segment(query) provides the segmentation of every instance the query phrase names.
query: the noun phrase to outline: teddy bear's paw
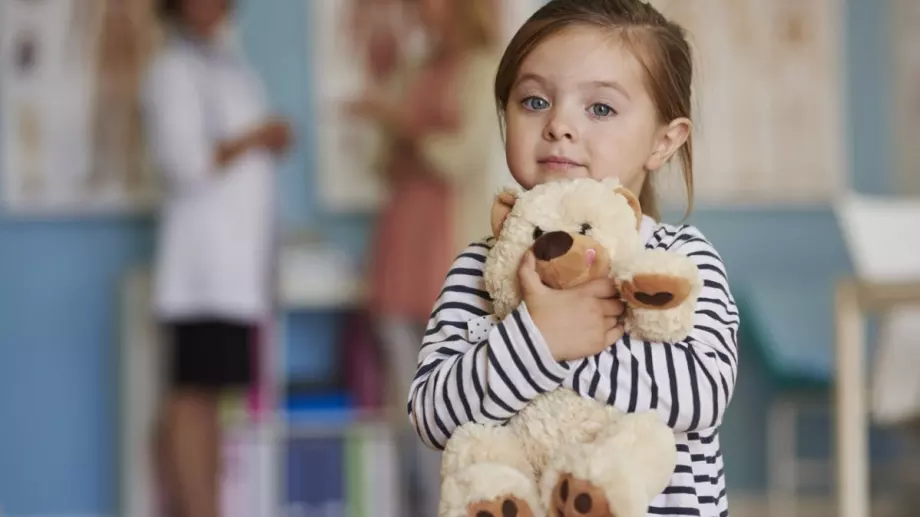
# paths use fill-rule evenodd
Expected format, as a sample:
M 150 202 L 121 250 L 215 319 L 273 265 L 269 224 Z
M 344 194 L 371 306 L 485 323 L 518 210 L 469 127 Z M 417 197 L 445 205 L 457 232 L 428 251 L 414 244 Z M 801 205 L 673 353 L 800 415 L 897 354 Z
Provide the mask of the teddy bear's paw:
M 623 440 L 611 435 L 592 443 L 577 444 L 560 449 L 543 472 L 541 482 L 541 494 L 544 505 L 553 517 L 645 517 L 651 499 L 646 492 L 644 474 L 629 449 L 633 444 L 632 440 Z
M 445 478 L 442 484 L 439 517 L 546 517 L 540 510 L 538 489 L 534 479 L 514 468 L 499 463 L 478 463 Z
M 618 517 L 612 512 L 604 491 L 587 481 L 576 478 L 570 474 L 564 473 L 559 478 L 552 492 L 550 512 L 550 517 Z
M 621 283 L 621 293 L 623 297 L 632 307 L 641 309 L 664 310 L 671 309 L 680 305 L 689 297 L 692 287 L 689 281 L 678 276 L 663 274 L 645 273 L 647 274 L 635 274 L 631 280 Z

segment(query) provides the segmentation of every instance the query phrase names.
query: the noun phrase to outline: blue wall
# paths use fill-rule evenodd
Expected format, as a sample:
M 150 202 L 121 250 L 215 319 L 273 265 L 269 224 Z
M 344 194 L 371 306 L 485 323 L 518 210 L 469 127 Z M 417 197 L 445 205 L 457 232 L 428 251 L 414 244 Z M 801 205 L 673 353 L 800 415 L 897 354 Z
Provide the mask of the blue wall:
M 115 355 L 117 324 L 116 283 L 125 266 L 149 258 L 153 244 L 152 223 L 145 217 L 31 222 L 0 215 L 0 444 L 0 506 L 6 514 L 115 514 Z M 733 278 L 739 281 L 771 272 L 806 276 L 845 270 L 850 267 L 832 215 L 825 209 L 778 212 L 759 210 L 738 212 L 700 211 L 693 219 L 721 250 Z M 889 136 L 887 110 L 881 98 L 887 94 L 885 41 L 886 21 L 885 5 L 873 0 L 849 0 L 848 83 L 854 184 L 862 191 L 885 192 L 891 187 L 886 142 Z M 299 0 L 275 0 L 242 10 L 243 33 L 251 55 L 267 81 L 270 94 L 279 111 L 295 116 L 298 135 L 306 141 L 312 136 L 309 79 L 304 26 L 306 2 Z M 735 402 L 730 410 L 724 434 L 727 469 L 732 489 L 756 489 L 763 486 L 763 407 L 771 392 L 767 380 L 754 362 L 747 360 L 743 364 Z M 347 249 L 361 254 L 369 228 L 362 218 L 332 218 L 320 213 L 312 189 L 313 173 L 309 147 L 299 146 L 279 173 L 282 223 L 289 228 L 314 224 Z

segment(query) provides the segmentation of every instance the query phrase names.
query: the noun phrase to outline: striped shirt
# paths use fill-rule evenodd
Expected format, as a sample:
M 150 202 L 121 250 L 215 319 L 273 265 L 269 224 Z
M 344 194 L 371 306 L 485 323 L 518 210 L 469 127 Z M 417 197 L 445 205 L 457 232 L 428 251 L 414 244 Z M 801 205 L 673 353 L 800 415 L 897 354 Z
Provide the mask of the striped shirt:
M 410 419 L 422 440 L 431 448 L 442 449 L 454 430 L 466 422 L 505 423 L 539 394 L 563 386 L 629 413 L 653 410 L 675 431 L 678 446 L 677 465 L 668 487 L 652 501 L 648 515 L 720 517 L 728 516 L 723 467 L 718 431 L 735 384 L 738 364 L 737 339 L 739 316 L 719 254 L 696 227 L 659 224 L 646 216 L 641 227 L 647 248 L 671 250 L 686 255 L 697 264 L 704 283 L 698 301 L 694 329 L 685 341 L 667 344 L 646 342 L 624 336 L 619 342 L 599 354 L 575 361 L 556 362 L 523 303 L 504 319 L 484 332 L 478 328 L 491 315 L 491 302 L 483 281 L 483 266 L 492 240 L 472 244 L 456 258 L 432 313 L 419 355 L 418 369 L 409 394 L 408 408 Z

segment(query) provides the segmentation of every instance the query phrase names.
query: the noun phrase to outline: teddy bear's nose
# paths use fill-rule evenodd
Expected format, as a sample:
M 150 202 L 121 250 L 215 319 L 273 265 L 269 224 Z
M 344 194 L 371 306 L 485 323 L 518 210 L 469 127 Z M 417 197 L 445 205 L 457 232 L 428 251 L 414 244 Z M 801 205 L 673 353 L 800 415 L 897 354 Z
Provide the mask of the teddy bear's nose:
M 574 243 L 573 239 L 567 232 L 561 231 L 555 231 L 544 234 L 537 239 L 533 247 L 535 257 L 539 260 L 548 261 L 561 256 L 568 252 Z

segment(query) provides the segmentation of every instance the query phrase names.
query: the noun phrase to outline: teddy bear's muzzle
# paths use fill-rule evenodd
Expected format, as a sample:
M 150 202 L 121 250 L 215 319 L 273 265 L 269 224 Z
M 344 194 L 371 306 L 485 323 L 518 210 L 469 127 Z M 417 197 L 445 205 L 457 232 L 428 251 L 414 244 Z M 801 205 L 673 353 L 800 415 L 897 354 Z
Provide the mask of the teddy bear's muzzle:
M 558 289 L 573 287 L 593 279 L 605 277 L 609 272 L 610 260 L 606 250 L 592 238 L 584 235 L 575 235 L 562 231 L 553 231 L 540 236 L 533 245 L 534 256 L 537 260 L 537 271 L 546 286 Z

